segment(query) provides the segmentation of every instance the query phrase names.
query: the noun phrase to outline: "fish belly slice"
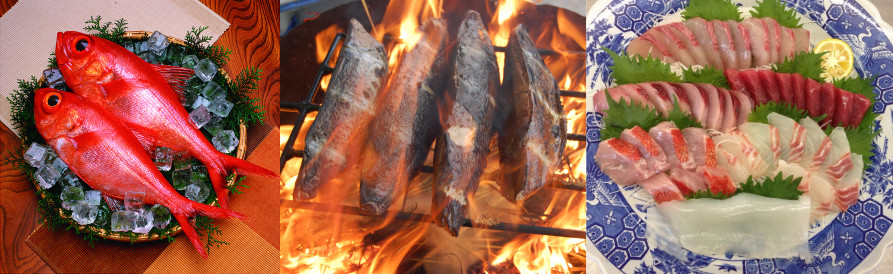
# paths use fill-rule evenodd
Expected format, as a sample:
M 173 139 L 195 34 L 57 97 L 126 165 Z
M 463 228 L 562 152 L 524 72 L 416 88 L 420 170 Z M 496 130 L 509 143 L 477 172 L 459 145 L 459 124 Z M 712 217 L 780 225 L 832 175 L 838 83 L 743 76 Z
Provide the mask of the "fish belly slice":
M 609 176 L 612 181 L 622 186 L 630 185 L 651 177 L 655 174 L 650 172 L 646 160 L 642 158 L 635 146 L 621 139 L 611 138 L 600 143 L 594 159 L 599 165 L 602 172 Z
M 368 126 L 375 114 L 375 102 L 381 89 L 387 80 L 388 69 L 384 46 L 369 35 L 358 21 L 352 19 L 348 36 L 343 46 L 323 103 L 316 118 L 310 127 L 306 136 L 303 160 L 294 194 L 296 198 L 314 198 L 319 187 L 340 175 L 347 173 L 345 169 L 356 164 L 358 159 L 350 155 L 361 149 L 357 146 L 367 139 L 369 130 Z
M 721 131 L 726 132 L 730 130 L 734 127 L 738 125 L 737 121 L 738 115 L 738 109 L 736 112 L 736 103 L 737 99 L 733 99 L 733 96 L 730 91 L 720 88 L 716 88 L 719 92 L 721 105 L 724 106 L 722 113 L 722 119 L 721 123 L 716 127 Z
M 799 121 L 800 125 L 806 128 L 806 134 L 804 151 L 802 159 L 800 163 L 808 172 L 812 173 L 818 171 L 830 152 L 832 145 L 830 138 L 826 135 L 819 125 L 813 120 L 809 118 L 804 118 Z
M 676 60 L 672 58 L 670 53 L 667 48 L 665 48 L 663 43 L 657 43 L 653 36 L 649 33 L 647 34 L 643 34 L 640 39 L 633 39 L 627 48 L 627 52 L 636 52 L 641 53 L 641 56 L 653 58 L 668 63 L 674 63 Z
M 694 62 L 688 65 L 688 66 L 709 64 L 709 60 L 704 48 L 702 48 L 698 40 L 695 36 L 693 32 L 682 23 L 675 23 L 667 25 L 667 27 L 673 35 L 675 35 L 678 40 L 682 41 L 682 44 L 692 57 Z
M 487 165 L 495 111 L 495 99 L 499 85 L 498 65 L 492 43 L 478 13 L 470 10 L 459 28 L 457 35 L 458 43 L 453 54 L 454 62 L 450 68 L 451 77 L 447 85 L 448 96 L 452 105 L 443 125 L 443 132 L 437 140 L 434 158 L 434 172 L 432 210 L 435 224 L 447 230 L 451 235 L 456 236 L 467 212 L 469 199 L 477 189 L 482 172 Z
M 755 258 L 780 257 L 790 257 L 797 256 L 799 250 L 808 249 L 808 240 L 810 200 L 806 195 L 797 200 L 785 200 L 765 197 L 742 192 L 726 200 L 704 199 L 659 203 L 657 208 L 664 216 L 683 247 L 693 252 L 721 256 L 733 254 Z
M 677 200 L 685 200 L 681 192 L 668 175 L 664 173 L 661 173 L 639 182 L 638 185 L 644 189 L 654 197 L 655 202 L 660 203 Z
M 652 106 L 649 99 L 647 97 L 643 97 L 638 88 L 632 87 L 633 89 L 627 85 L 620 85 L 622 86 L 613 87 L 596 93 L 593 97 L 593 111 L 602 113 L 609 108 L 606 95 L 610 95 L 615 102 L 622 102 L 631 103 L 648 106 Z
M 701 123 L 706 126 L 703 122 L 707 120 L 707 118 L 709 112 L 708 107 L 709 103 L 707 100 L 707 96 L 706 91 L 704 91 L 693 84 L 686 83 L 678 85 L 682 87 L 689 100 L 691 111 L 693 118 Z
M 675 36 L 670 28 L 666 27 L 656 27 L 646 33 L 646 34 L 650 34 L 657 42 L 662 44 L 665 46 L 672 57 L 684 65 L 689 66 L 697 63 L 689 52 L 684 43 Z M 629 55 L 641 55 L 639 52 L 628 52 Z
M 769 43 L 769 56 L 770 63 L 775 63 L 780 60 L 781 44 L 781 31 L 777 22 L 773 19 L 769 17 L 759 18 L 762 20 L 766 30 L 767 30 L 767 40 Z
M 499 133 L 498 141 L 500 156 L 501 178 L 497 180 L 505 197 L 511 201 L 524 200 L 542 187 L 547 181 L 551 180 L 554 171 L 558 169 L 566 145 L 567 122 L 560 96 L 557 82 L 540 56 L 525 27 L 522 25 L 515 28 L 509 37 L 505 56 L 504 80 L 501 89 L 501 99 L 497 100 L 506 103 L 497 105 L 509 107 L 500 111 L 508 111 L 507 119 Z
M 691 109 L 688 98 L 687 94 L 679 85 L 674 83 L 660 82 L 653 82 L 652 85 L 659 93 L 664 92 L 668 94 L 671 109 L 674 103 L 678 104 L 681 110 L 686 113 L 691 113 Z
M 737 104 L 738 104 L 736 108 L 737 118 L 735 125 L 739 125 L 748 121 L 748 117 L 754 108 L 755 107 L 754 103 L 750 97 L 745 93 L 739 90 L 729 90 L 729 93 L 735 97 Z
M 649 96 L 647 97 L 651 103 L 651 105 L 655 106 L 658 112 L 663 115 L 666 116 L 673 107 L 673 103 L 669 93 L 663 88 L 658 89 L 651 83 L 641 83 L 637 85 Z
M 432 144 L 440 130 L 436 100 L 442 97 L 444 76 L 447 64 L 444 50 L 447 44 L 447 32 L 445 22 L 439 19 L 429 19 L 419 29 L 423 36 L 416 46 L 402 58 L 395 73 L 390 77 L 379 112 L 373 121 L 368 143 L 361 155 L 365 172 L 360 183 L 360 196 L 361 212 L 370 215 L 382 215 L 387 211 L 394 199 L 417 174 L 429 152 Z
M 707 98 L 707 102 L 708 114 L 705 121 L 700 122 L 707 128 L 712 129 L 719 129 L 722 123 L 724 112 L 723 114 L 724 106 L 721 100 L 721 96 L 717 88 L 711 85 L 707 84 L 697 84 L 698 88 L 702 90 L 706 94 Z
M 770 124 L 777 128 L 779 133 L 780 153 L 779 159 L 793 163 L 800 163 L 805 149 L 806 128 L 802 126 L 791 118 L 775 113 L 771 113 L 767 116 L 769 124 Z
M 758 152 L 769 170 L 774 170 L 776 164 L 781 154 L 780 140 L 778 128 L 769 124 L 757 123 L 745 123 L 740 126 L 740 131 L 743 133 Z
M 655 126 L 649 130 L 649 133 L 652 137 L 661 147 L 667 156 L 668 161 L 672 167 L 678 167 L 689 170 L 693 170 L 696 166 L 694 158 L 689 155 L 689 153 L 686 142 L 682 133 L 672 122 L 666 121 Z
M 649 170 L 654 174 L 667 171 L 670 167 L 670 163 L 667 161 L 667 157 L 663 150 L 645 130 L 638 126 L 623 131 L 620 136 L 621 139 L 635 146 L 641 156 L 645 159 L 648 164 Z

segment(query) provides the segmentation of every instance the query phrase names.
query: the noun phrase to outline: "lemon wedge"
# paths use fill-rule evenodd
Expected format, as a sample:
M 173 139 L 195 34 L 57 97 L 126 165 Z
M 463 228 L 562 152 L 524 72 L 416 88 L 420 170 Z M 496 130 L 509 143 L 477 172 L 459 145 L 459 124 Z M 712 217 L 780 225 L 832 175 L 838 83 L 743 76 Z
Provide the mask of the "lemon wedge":
M 815 47 L 813 51 L 817 53 L 828 52 L 822 56 L 822 66 L 825 70 L 825 73 L 821 75 L 829 80 L 843 78 L 849 76 L 853 70 L 854 58 L 853 51 L 847 43 L 841 40 L 832 38 L 821 40 Z

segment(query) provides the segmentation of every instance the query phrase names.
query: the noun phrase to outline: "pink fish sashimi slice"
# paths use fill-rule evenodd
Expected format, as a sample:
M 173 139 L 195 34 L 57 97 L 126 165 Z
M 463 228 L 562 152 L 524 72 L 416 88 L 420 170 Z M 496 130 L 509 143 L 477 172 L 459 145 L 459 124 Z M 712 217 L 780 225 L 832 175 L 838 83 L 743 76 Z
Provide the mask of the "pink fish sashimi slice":
M 735 184 L 725 170 L 721 168 L 712 168 L 704 166 L 698 166 L 696 173 L 703 176 L 711 192 L 716 194 L 723 193 L 721 194 L 731 195 L 735 193 L 737 189 L 737 184 Z
M 649 172 L 646 160 L 642 158 L 635 146 L 621 139 L 611 138 L 600 143 L 597 151 L 595 157 L 596 162 L 600 165 L 602 171 L 607 175 L 616 183 L 623 186 L 632 184 L 651 177 L 653 173 Z
M 761 18 L 765 27 L 768 31 L 767 34 L 769 46 L 770 63 L 776 63 L 780 60 L 781 44 L 781 30 L 777 22 L 773 19 L 769 17 Z
M 748 121 L 748 117 L 752 111 L 754 109 L 755 105 L 752 99 L 745 92 L 738 90 L 729 90 L 730 94 L 737 98 L 737 117 L 736 126 Z
M 769 39 L 769 30 L 762 20 L 750 17 L 743 20 L 740 24 L 745 27 L 749 34 L 752 42 L 752 46 L 753 63 L 750 67 L 757 67 L 769 65 L 771 63 L 770 59 L 771 57 Z
M 620 138 L 636 147 L 639 153 L 647 162 L 649 170 L 655 174 L 669 170 L 670 166 L 667 160 L 667 157 L 662 149 L 645 130 L 638 126 L 625 130 L 621 133 Z
M 659 82 L 653 82 L 653 87 L 659 92 L 657 93 L 666 92 L 670 99 L 670 104 L 672 108 L 674 101 L 680 106 L 680 110 L 686 113 L 691 113 L 691 109 L 689 104 L 689 100 L 686 92 L 679 85 L 675 83 Z
M 745 67 L 741 67 L 738 56 L 737 49 L 733 34 L 728 22 L 717 20 L 711 20 L 713 28 L 718 45 L 717 51 L 721 54 L 722 60 L 726 67 L 741 68 L 747 68 Z M 715 67 L 719 69 L 719 66 Z
M 722 112 L 722 121 L 718 125 L 718 130 L 725 132 L 730 130 L 737 125 L 737 113 L 735 104 L 737 100 L 733 99 L 733 95 L 731 95 L 730 91 L 721 88 L 717 88 L 720 95 L 721 106 L 724 106 Z
M 719 129 L 719 125 L 721 124 L 723 107 L 720 101 L 720 96 L 716 87 L 708 84 L 698 84 L 696 85 L 700 90 L 707 95 L 707 102 L 708 114 L 705 121 L 701 121 L 702 125 L 710 129 Z
M 749 32 L 745 26 L 734 20 L 726 20 L 735 43 L 736 51 L 738 55 L 738 68 L 743 69 L 752 67 L 753 63 L 752 47 L 752 43 Z
M 656 142 L 660 145 L 667 156 L 668 160 L 672 167 L 679 167 L 690 170 L 696 167 L 694 160 L 689 154 L 685 139 L 684 138 L 681 131 L 671 122 L 666 121 L 660 123 L 649 130 L 649 133 Z
M 781 51 L 780 60 L 792 59 L 795 55 L 796 51 L 795 44 L 796 42 L 795 37 L 794 30 L 789 28 L 782 28 L 781 47 Z
M 675 62 L 667 48 L 666 49 L 662 43 L 657 43 L 653 36 L 649 32 L 639 37 L 642 39 L 633 39 L 630 43 L 627 49 L 628 52 L 634 52 L 643 53 L 639 56 L 645 57 L 649 57 L 669 63 Z
M 677 200 L 684 200 L 684 197 L 678 187 L 675 185 L 667 174 L 661 173 L 640 182 L 637 184 L 639 185 L 654 197 L 655 202 L 660 203 Z
M 667 25 L 667 26 L 676 37 L 678 39 L 682 41 L 685 48 L 686 48 L 693 58 L 695 63 L 689 64 L 689 66 L 698 65 L 709 64 L 709 60 L 706 53 L 705 54 L 706 49 L 702 48 L 698 40 L 692 32 L 682 23 L 675 23 Z
M 712 139 L 704 128 L 689 127 L 681 130 L 689 150 L 689 154 L 694 158 L 695 164 L 699 166 L 716 167 L 716 153 L 715 151 L 716 147 Z
M 803 28 L 794 28 L 796 29 L 791 29 L 794 35 L 794 39 L 795 43 L 794 45 L 796 53 L 807 51 L 809 50 L 809 45 L 810 37 L 809 31 Z
M 657 27 L 648 31 L 657 41 L 664 43 L 672 56 L 678 61 L 687 66 L 690 66 L 697 63 L 694 58 L 690 53 L 683 42 L 677 38 L 671 29 L 667 27 Z M 630 55 L 637 54 L 639 53 L 629 52 Z
M 670 171 L 670 179 L 680 191 L 683 195 L 687 196 L 695 192 L 708 190 L 707 184 L 703 176 L 695 172 L 679 168 L 675 168 Z
M 696 86 L 692 84 L 686 83 L 680 85 L 684 90 L 689 100 L 691 111 L 692 116 L 703 125 L 707 118 L 708 112 L 709 112 L 708 107 L 709 103 L 707 100 L 706 92 L 700 89 Z
M 721 52 L 716 32 L 712 23 L 701 18 L 692 18 L 681 23 L 688 28 L 696 37 L 702 51 L 707 57 L 707 63 L 702 63 L 702 65 L 708 65 L 715 68 L 724 67 L 724 61 Z
M 651 105 L 655 106 L 659 114 L 666 116 L 673 107 L 672 99 L 667 91 L 663 89 L 656 89 L 652 83 L 641 83 L 637 86 L 646 92 Z
M 631 92 L 623 85 L 604 90 L 596 93 L 592 98 L 594 111 L 602 113 L 609 108 L 606 96 L 609 94 L 615 102 L 620 102 L 622 101 L 628 103 L 632 102 L 634 103 L 650 105 L 650 103 L 647 99 L 643 97 L 637 92 Z

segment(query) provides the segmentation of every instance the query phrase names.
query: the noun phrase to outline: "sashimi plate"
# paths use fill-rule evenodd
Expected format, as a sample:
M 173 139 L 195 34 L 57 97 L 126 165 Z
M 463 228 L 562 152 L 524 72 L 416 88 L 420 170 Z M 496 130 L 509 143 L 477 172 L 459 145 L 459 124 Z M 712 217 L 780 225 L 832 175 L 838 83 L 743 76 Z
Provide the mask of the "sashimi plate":
M 845 212 L 829 216 L 819 225 L 813 226 L 809 232 L 809 246 L 813 259 L 809 261 L 797 258 L 751 259 L 731 255 L 721 256 L 687 253 L 685 261 L 669 254 L 646 237 L 647 221 L 645 217 L 647 210 L 655 205 L 650 195 L 637 186 L 620 187 L 603 174 L 593 159 L 600 142 L 600 129 L 604 126 L 601 115 L 593 113 L 591 101 L 587 103 L 587 251 L 590 270 L 605 272 L 646 273 L 668 272 L 683 273 L 721 272 L 756 273 L 842 273 L 870 271 L 878 265 L 892 239 L 888 232 L 893 221 L 893 151 L 888 149 L 893 138 L 893 125 L 890 106 L 893 100 L 893 29 L 881 19 L 876 7 L 867 1 L 855 0 L 781 0 L 787 5 L 796 9 L 809 33 L 812 46 L 822 39 L 829 37 L 840 39 L 850 44 L 856 58 L 855 73 L 862 77 L 877 76 L 874 84 L 876 96 L 872 111 L 883 114 L 874 122 L 881 132 L 874 141 L 875 155 L 866 166 L 859 201 Z M 610 75 L 611 58 L 601 49 L 602 45 L 616 52 L 624 51 L 630 41 L 664 20 L 681 20 L 679 14 L 689 2 L 684 0 L 659 1 L 655 0 L 604 0 L 594 4 L 587 15 L 587 101 L 597 92 L 613 84 Z M 747 8 L 756 5 L 756 1 L 734 1 L 745 15 Z

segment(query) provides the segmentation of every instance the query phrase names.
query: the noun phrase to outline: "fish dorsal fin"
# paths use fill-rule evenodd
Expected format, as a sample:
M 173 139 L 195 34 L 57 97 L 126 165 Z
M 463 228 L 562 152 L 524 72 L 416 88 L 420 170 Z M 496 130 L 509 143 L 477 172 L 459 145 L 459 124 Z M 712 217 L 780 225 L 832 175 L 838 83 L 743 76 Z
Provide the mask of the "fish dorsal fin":
M 153 69 L 159 72 L 162 76 L 176 93 L 181 102 L 185 101 L 185 95 L 184 95 L 186 83 L 187 83 L 188 79 L 194 75 L 194 71 L 190 69 L 180 67 L 163 65 L 152 64 Z

